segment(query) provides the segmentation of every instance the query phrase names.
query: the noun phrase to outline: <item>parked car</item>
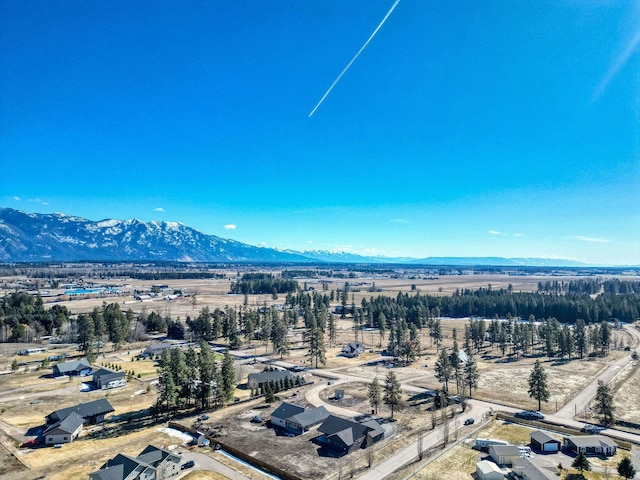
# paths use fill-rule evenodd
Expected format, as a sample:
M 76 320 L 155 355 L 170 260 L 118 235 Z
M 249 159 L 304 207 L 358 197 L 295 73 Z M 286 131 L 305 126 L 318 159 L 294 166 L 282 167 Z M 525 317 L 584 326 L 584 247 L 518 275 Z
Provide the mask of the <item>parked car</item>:
M 472 418 L 468 418 L 464 421 L 464 425 L 470 425 L 474 424 L 474 419 Z
M 182 464 L 181 469 L 186 469 L 191 468 L 195 466 L 195 462 L 193 460 L 189 460 Z
M 254 415 L 250 421 L 253 423 L 261 423 L 263 421 L 261 417 L 257 415 L 255 417 Z
M 581 432 L 583 432 L 593 434 L 599 433 L 604 428 L 599 426 L 590 424 L 585 424 L 585 426 L 581 428 Z
M 545 418 L 544 415 L 539 412 L 535 411 L 528 410 L 526 411 L 516 412 L 514 416 L 517 418 L 520 418 L 530 420 L 542 420 Z
M 199 421 L 204 421 L 209 419 L 210 418 L 209 416 L 205 414 L 206 415 L 202 415 L 196 419 Z

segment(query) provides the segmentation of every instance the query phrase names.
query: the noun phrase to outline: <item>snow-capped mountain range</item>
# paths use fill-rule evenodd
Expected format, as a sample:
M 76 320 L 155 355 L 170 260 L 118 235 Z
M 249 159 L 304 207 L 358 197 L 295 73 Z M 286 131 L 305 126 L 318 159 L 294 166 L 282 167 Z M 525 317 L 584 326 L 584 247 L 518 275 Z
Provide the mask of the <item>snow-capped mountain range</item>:
M 159 221 L 143 222 L 137 219 L 92 221 L 84 218 L 58 213 L 46 214 L 30 213 L 8 208 L 0 208 L 0 262 L 91 261 L 140 261 L 227 262 L 282 263 L 340 263 L 452 265 L 549 266 L 577 266 L 582 264 L 571 260 L 528 258 L 509 259 L 500 257 L 431 257 L 423 259 L 376 257 L 361 256 L 345 252 L 311 251 L 301 252 L 253 246 L 232 240 L 205 234 L 181 223 Z

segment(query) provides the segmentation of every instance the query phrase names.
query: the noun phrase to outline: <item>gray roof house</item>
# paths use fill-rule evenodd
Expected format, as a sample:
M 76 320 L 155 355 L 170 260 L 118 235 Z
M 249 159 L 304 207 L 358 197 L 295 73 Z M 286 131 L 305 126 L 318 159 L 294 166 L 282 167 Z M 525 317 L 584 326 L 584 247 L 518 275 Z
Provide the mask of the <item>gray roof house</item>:
M 611 438 L 601 435 L 587 435 L 583 436 L 570 436 L 564 438 L 564 446 L 577 454 L 582 453 L 586 455 L 602 455 L 611 456 L 616 454 L 617 449 L 617 445 Z
M 107 389 L 114 388 L 126 385 L 126 377 L 124 372 L 117 372 L 109 369 L 101 368 L 93 373 L 93 383 L 97 389 Z
M 331 415 L 324 420 L 324 421 L 317 430 L 322 434 L 314 439 L 315 442 L 341 454 L 347 454 L 359 448 L 365 448 L 378 441 L 383 437 L 384 431 L 374 419 L 363 424 Z
M 561 442 L 552 437 L 545 432 L 540 430 L 536 430 L 530 434 L 531 441 L 530 442 L 531 448 L 540 452 L 557 452 L 560 450 Z
M 270 420 L 272 424 L 279 426 L 286 429 L 286 420 L 291 417 L 297 414 L 304 412 L 305 410 L 304 408 L 287 402 L 284 402 L 279 406 L 272 412 Z
M 286 420 L 286 429 L 294 433 L 301 434 L 309 431 L 310 428 L 323 422 L 330 414 L 324 406 L 323 406 L 312 409 L 309 409 L 290 417 Z
M 83 376 L 90 375 L 92 372 L 92 368 L 89 362 L 85 358 L 80 360 L 69 361 L 60 363 L 53 366 L 53 376 L 65 376 L 63 375 L 76 376 L 80 375 Z
M 113 408 L 106 398 L 100 399 L 70 407 L 54 411 L 46 417 L 46 425 L 51 425 L 64 419 L 73 412 L 77 413 L 83 420 L 84 424 L 97 423 L 104 421 L 104 416 L 108 413 L 114 412 Z
M 310 428 L 322 422 L 329 416 L 329 412 L 322 406 L 317 408 L 307 409 L 290 403 L 284 402 L 271 414 L 271 423 L 281 427 L 292 433 L 299 435 L 309 431 Z
M 45 445 L 50 445 L 66 443 L 70 443 L 78 437 L 82 431 L 83 419 L 80 415 L 75 412 L 71 412 L 65 418 L 50 425 L 43 432 L 44 441 Z
M 89 474 L 89 480 L 166 480 L 178 475 L 181 471 L 179 467 L 181 459 L 178 455 L 167 450 L 150 445 L 148 445 L 143 452 L 136 457 L 120 454 L 109 460 L 97 471 Z
M 490 445 L 489 448 L 489 454 L 494 462 L 499 465 L 504 465 L 511 466 L 515 460 L 521 457 L 519 448 L 515 445 Z
M 358 342 L 351 342 L 342 348 L 342 354 L 347 357 L 352 358 L 357 356 L 361 354 L 365 351 L 365 347 L 362 343 Z
M 555 473 L 556 469 L 554 466 L 550 469 L 541 465 L 537 465 L 528 458 L 520 458 L 513 461 L 513 472 L 515 473 L 524 480 L 557 480 L 558 477 Z

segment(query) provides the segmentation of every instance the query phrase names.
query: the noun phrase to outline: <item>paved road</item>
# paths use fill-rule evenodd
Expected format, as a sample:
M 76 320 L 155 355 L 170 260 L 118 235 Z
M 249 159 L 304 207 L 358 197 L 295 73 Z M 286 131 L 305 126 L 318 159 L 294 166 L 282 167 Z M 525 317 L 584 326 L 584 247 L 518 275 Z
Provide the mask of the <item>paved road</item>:
M 194 452 L 187 450 L 183 450 L 182 456 L 184 461 L 191 460 L 195 461 L 195 466 L 193 468 L 185 470 L 181 476 L 191 471 L 196 470 L 214 471 L 223 475 L 227 478 L 233 480 L 250 480 L 249 478 L 211 457 L 202 453 Z

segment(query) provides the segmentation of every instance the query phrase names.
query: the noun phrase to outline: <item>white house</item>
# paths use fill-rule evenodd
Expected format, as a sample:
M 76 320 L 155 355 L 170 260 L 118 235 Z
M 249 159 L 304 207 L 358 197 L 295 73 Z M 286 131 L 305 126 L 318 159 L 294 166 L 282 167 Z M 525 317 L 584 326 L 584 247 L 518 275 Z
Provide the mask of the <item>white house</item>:
M 70 443 L 78 437 L 82 431 L 83 423 L 83 419 L 77 412 L 72 412 L 63 419 L 47 427 L 43 433 L 46 445 L 50 445 L 66 443 Z
M 476 463 L 476 477 L 480 480 L 504 480 L 504 475 L 498 466 L 494 463 L 487 460 L 483 460 Z

